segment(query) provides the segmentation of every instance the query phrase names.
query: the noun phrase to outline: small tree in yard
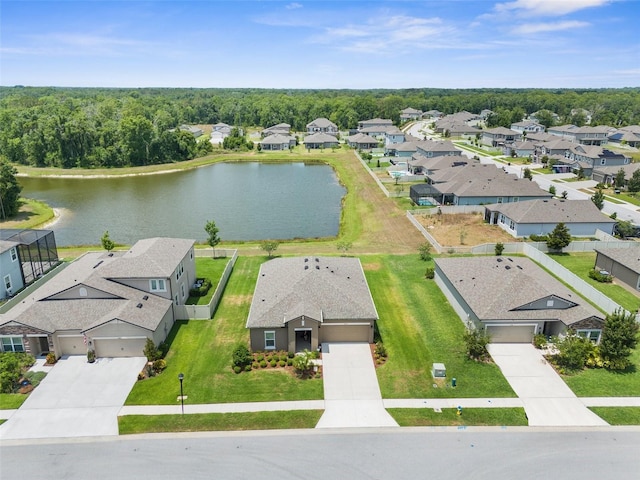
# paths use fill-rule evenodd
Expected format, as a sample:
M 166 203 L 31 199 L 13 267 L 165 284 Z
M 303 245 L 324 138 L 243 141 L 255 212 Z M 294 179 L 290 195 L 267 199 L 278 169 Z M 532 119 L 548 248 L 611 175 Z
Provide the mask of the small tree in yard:
M 313 368 L 313 362 L 312 364 L 313 354 L 309 350 L 305 349 L 303 352 L 296 355 L 293 360 L 293 366 L 295 370 L 297 375 L 301 377 L 306 376 L 310 374 Z
M 215 222 L 211 220 L 206 223 L 204 229 L 208 235 L 207 243 L 212 247 L 213 252 L 213 256 L 215 256 L 215 248 L 220 242 L 220 238 L 218 234 L 219 230 Z
M 251 365 L 253 358 L 247 346 L 243 344 L 238 344 L 235 348 L 232 354 L 232 365 L 235 373 L 239 373 L 244 370 L 246 370 L 247 365 Z
M 111 252 L 114 248 L 115 247 L 115 243 L 110 239 L 109 232 L 107 231 L 106 230 L 101 238 L 101 242 L 102 246 L 107 252 Z
M 143 354 L 147 357 L 148 361 L 153 362 L 162 358 L 162 351 L 156 346 L 154 342 L 151 338 L 147 338 L 144 349 L 143 350 Z
M 571 243 L 571 235 L 565 223 L 560 222 L 548 236 L 547 245 L 548 248 L 553 251 L 560 251 Z
M 567 199 L 568 195 L 568 193 L 565 189 L 563 192 L 562 190 L 561 197 L 563 199 Z
M 418 248 L 420 259 L 424 261 L 428 261 L 432 259 L 431 252 L 432 245 L 428 242 L 423 242 L 425 243 L 420 244 Z
M 635 315 L 620 309 L 606 316 L 599 349 L 600 355 L 604 362 L 605 367 L 611 370 L 624 370 L 632 364 L 629 358 L 633 350 L 637 344 L 637 336 L 640 326 L 635 320 Z
M 502 242 L 498 242 L 495 246 L 495 255 L 497 256 L 501 256 L 505 248 L 503 243 Z
M 530 179 L 528 180 L 532 181 L 533 177 L 532 173 L 530 169 L 531 168 L 526 167 L 523 171 L 523 178 Z
M 470 322 L 469 322 L 463 335 L 463 339 L 466 347 L 466 352 L 468 357 L 475 360 L 484 360 L 489 357 L 487 346 L 490 342 L 490 337 L 485 330 L 477 328 Z
M 348 241 L 338 241 L 336 244 L 337 249 L 341 252 L 343 256 L 346 255 L 347 251 L 352 248 L 352 243 Z
M 615 229 L 616 233 L 623 239 L 625 239 L 633 235 L 635 231 L 635 228 L 631 221 L 626 220 L 622 220 L 617 222 Z
M 601 210 L 604 206 L 604 202 L 605 198 L 603 193 L 602 188 L 598 188 L 597 190 L 591 198 L 591 200 L 598 209 Z
M 630 179 L 628 180 L 627 185 L 627 190 L 632 193 L 639 192 L 640 190 L 640 170 L 635 170 L 637 171 L 634 171 Z
M 555 196 L 556 194 L 556 187 L 554 185 L 550 185 L 549 190 L 548 190 L 550 194 Z
M 624 187 L 625 183 L 625 172 L 623 168 L 620 168 L 617 173 L 615 179 L 615 187 L 620 188 Z
M 271 258 L 273 254 L 274 251 L 278 249 L 279 243 L 275 241 L 271 241 L 267 240 L 268 241 L 263 241 L 261 244 L 261 249 L 267 252 L 269 258 Z

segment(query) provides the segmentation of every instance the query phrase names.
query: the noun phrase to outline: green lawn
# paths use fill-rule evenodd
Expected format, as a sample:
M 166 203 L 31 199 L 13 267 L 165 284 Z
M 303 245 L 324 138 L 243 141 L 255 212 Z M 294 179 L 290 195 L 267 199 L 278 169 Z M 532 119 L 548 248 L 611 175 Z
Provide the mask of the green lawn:
M 378 324 L 379 331 L 388 353 L 388 361 L 376 370 L 383 398 L 466 397 L 515 397 L 514 393 L 496 365 L 472 361 L 466 358 L 461 338 L 465 327 L 457 315 L 449 305 L 435 282 L 424 278 L 425 269 L 433 262 L 422 262 L 417 254 L 404 256 L 373 256 L 360 258 L 380 317 Z M 434 389 L 431 369 L 433 361 L 444 363 L 447 369 L 447 380 L 456 377 L 458 386 L 454 390 L 444 385 Z
M 322 414 L 323 410 L 310 410 L 306 411 L 249 412 L 244 413 L 204 414 L 170 415 L 161 415 L 151 416 L 141 415 L 123 416 L 118 418 L 119 434 L 157 433 L 162 432 L 228 431 L 249 430 L 292 429 L 314 428 Z
M 28 395 L 16 393 L 14 394 L 10 394 L 0 393 L 0 410 L 5 409 L 16 409 L 20 407 L 28 397 Z
M 640 425 L 640 407 L 589 407 L 593 412 L 611 425 Z
M 562 375 L 563 379 L 575 394 L 580 397 L 636 396 L 640 396 L 640 348 L 636 348 L 633 352 L 631 358 L 633 363 L 633 367 L 627 371 L 620 373 L 615 372 L 604 369 L 586 369 L 574 375 Z
M 232 350 L 239 343 L 248 343 L 249 336 L 245 324 L 259 268 L 265 257 L 253 257 L 240 257 L 237 261 L 221 302 L 212 320 L 194 320 L 177 322 L 168 339 L 172 343 L 167 358 L 167 369 L 159 376 L 136 383 L 127 400 L 127 405 L 146 404 L 176 404 L 179 389 L 178 374 L 184 373 L 184 393 L 187 397 L 186 404 L 323 399 L 323 385 L 321 379 L 300 380 L 284 371 L 270 369 L 234 374 L 231 369 Z
M 205 296 L 199 297 L 194 297 L 190 296 L 187 301 L 187 304 L 204 305 L 208 305 L 216 289 L 223 272 L 230 259 L 228 258 L 195 257 L 196 278 L 208 278 L 211 282 L 211 287 Z
M 602 283 L 592 279 L 588 275 L 589 270 L 595 266 L 596 252 L 574 252 L 556 255 L 550 254 L 549 257 L 556 261 L 604 294 L 629 311 L 635 311 L 640 305 L 640 298 L 622 287 L 611 283 Z
M 456 408 L 444 409 L 439 414 L 430 408 L 417 409 L 399 408 L 388 409 L 388 411 L 400 426 L 528 426 L 528 421 L 524 409 L 516 407 L 517 408 L 467 408 L 463 409 L 462 414 L 458 416 Z

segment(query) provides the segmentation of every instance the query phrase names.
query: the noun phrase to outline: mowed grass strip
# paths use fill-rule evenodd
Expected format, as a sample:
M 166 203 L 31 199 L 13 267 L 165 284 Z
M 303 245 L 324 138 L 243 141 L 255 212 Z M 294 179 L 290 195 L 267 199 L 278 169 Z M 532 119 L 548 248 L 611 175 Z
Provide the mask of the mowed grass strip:
M 178 373 L 184 373 L 184 392 L 186 404 L 301 400 L 323 399 L 323 384 L 321 379 L 300 380 L 287 371 L 269 368 L 234 374 L 231 367 L 232 351 L 238 343 L 248 344 L 249 334 L 245 326 L 259 267 L 266 257 L 240 257 L 237 261 L 221 302 L 212 320 L 178 321 L 170 335 L 171 346 L 166 359 L 168 368 L 159 376 L 137 382 L 126 401 L 126 405 L 176 404 L 179 391 Z
M 590 407 L 590 410 L 611 425 L 640 425 L 640 407 Z
M 528 421 L 524 409 L 520 407 L 512 408 L 467 408 L 463 409 L 462 414 L 458 416 L 456 408 L 443 409 L 439 413 L 430 408 L 417 409 L 397 408 L 387 409 L 390 414 L 401 427 L 410 426 L 528 426 Z
M 635 295 L 624 288 L 613 283 L 602 283 L 590 278 L 587 273 L 595 266 L 596 252 L 573 252 L 571 253 L 549 255 L 549 257 L 580 277 L 580 278 L 629 311 L 636 311 L 640 305 L 640 297 Z
M 0 393 L 0 410 L 9 409 L 16 409 L 20 407 L 29 396 L 25 394 L 13 393 L 9 394 L 5 393 Z
M 314 428 L 322 414 L 323 410 L 306 410 L 304 411 L 280 411 L 233 413 L 194 414 L 180 415 L 154 415 L 150 416 L 142 415 L 123 416 L 118 418 L 119 430 L 120 435 L 147 433 L 174 432 L 223 431 L 256 430 L 283 429 L 299 429 Z
M 472 361 L 467 358 L 462 338 L 465 327 L 434 281 L 425 279 L 425 270 L 433 262 L 422 262 L 417 254 L 400 256 L 374 256 L 361 258 L 363 266 L 379 315 L 378 329 L 388 353 L 388 361 L 376 369 L 383 398 L 516 397 L 514 393 L 496 364 Z M 433 362 L 444 363 L 447 370 L 447 382 L 435 388 L 431 370 Z M 449 385 L 454 376 L 457 381 L 457 387 L 453 388 Z

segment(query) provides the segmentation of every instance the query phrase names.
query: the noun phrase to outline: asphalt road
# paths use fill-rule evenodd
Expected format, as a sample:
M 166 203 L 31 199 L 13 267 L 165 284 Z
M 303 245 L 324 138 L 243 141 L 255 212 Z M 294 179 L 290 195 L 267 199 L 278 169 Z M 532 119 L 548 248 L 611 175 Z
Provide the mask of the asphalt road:
M 15 478 L 114 479 L 168 478 L 177 479 L 218 479 L 275 478 L 280 479 L 401 479 L 410 478 L 518 480 L 547 478 L 576 479 L 637 479 L 640 471 L 640 428 L 630 427 L 565 430 L 524 428 L 474 428 L 462 429 L 431 427 L 425 428 L 348 430 L 339 432 L 311 430 L 157 435 L 68 441 L 48 441 L 24 443 L 4 442 L 0 452 L 0 478 Z

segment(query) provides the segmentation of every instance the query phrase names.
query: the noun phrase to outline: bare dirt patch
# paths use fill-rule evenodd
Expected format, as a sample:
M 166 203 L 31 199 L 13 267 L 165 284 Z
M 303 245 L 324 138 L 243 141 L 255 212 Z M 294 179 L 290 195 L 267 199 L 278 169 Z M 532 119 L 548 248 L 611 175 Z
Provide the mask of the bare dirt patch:
M 415 217 L 439 243 L 443 246 L 472 246 L 486 243 L 509 242 L 519 241 L 513 237 L 496 225 L 490 225 L 484 222 L 483 214 L 435 214 L 433 215 L 416 215 Z

